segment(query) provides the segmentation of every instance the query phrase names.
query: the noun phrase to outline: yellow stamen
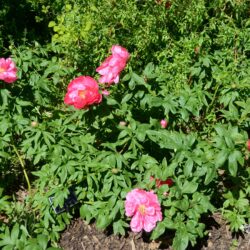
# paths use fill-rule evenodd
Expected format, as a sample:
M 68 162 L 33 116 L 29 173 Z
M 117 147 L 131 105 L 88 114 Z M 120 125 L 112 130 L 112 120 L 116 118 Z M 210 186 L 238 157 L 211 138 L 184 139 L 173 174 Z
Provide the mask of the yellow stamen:
M 4 72 L 5 70 L 5 69 L 0 67 L 0 73 Z
M 146 211 L 145 205 L 140 205 L 138 209 L 141 214 L 144 215 L 145 215 Z
M 83 100 L 85 97 L 85 95 L 86 91 L 84 90 L 79 90 L 78 92 L 78 96 L 82 98 Z

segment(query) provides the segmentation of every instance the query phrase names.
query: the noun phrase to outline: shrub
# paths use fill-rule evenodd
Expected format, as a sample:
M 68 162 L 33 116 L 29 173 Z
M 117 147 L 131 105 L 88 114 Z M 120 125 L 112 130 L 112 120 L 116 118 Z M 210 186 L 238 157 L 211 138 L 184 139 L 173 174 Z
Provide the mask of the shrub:
M 151 235 L 151 239 L 157 239 L 170 231 L 175 233 L 173 244 L 174 249 L 186 249 L 189 243 L 194 246 L 199 238 L 207 232 L 203 219 L 218 210 L 226 218 L 232 231 L 243 230 L 244 225 L 249 223 L 249 153 L 248 144 L 250 120 L 249 115 L 249 20 L 245 3 L 238 1 L 188 1 L 183 10 L 183 1 L 176 0 L 167 5 L 168 1 L 84 1 L 60 3 L 50 14 L 53 20 L 49 24 L 54 30 L 53 42 L 42 47 L 38 42 L 17 46 L 14 42 L 9 48 L 18 68 L 18 80 L 12 84 L 1 83 L 0 135 L 1 188 L 0 209 L 0 245 L 7 249 L 15 248 L 20 249 L 45 249 L 51 246 L 56 247 L 61 232 L 77 213 L 88 222 L 95 220 L 97 227 L 103 229 L 110 226 L 114 233 L 124 235 L 129 228 L 130 218 L 126 218 L 124 204 L 127 193 L 136 188 L 147 191 L 154 190 L 161 206 L 162 216 Z M 68 83 L 79 76 L 89 75 L 98 79 L 96 69 L 108 54 L 108 49 L 114 44 L 119 44 L 127 48 L 131 55 L 126 68 L 121 74 L 119 83 L 108 86 L 100 83 L 101 90 L 108 90 L 109 94 L 102 97 L 102 102 L 90 102 L 88 109 L 77 110 L 63 103 Z M 8 197 L 16 191 L 16 181 L 30 178 L 29 196 L 25 191 L 21 201 Z M 31 4 L 35 9 L 42 4 L 49 10 L 53 4 L 39 0 Z M 67 198 L 76 195 L 78 203 L 71 208 Z M 167 126 L 162 126 L 161 120 L 167 121 Z M 166 185 L 170 179 L 172 185 Z M 66 211 L 56 214 L 61 209 Z

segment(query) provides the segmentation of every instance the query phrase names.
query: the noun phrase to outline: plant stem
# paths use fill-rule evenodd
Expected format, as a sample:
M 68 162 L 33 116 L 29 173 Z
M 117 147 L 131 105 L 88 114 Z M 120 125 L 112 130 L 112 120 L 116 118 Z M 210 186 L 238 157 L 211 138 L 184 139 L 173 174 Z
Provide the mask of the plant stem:
M 17 156 L 22 167 L 23 172 L 28 186 L 28 190 L 29 192 L 31 191 L 31 187 L 29 179 L 26 171 L 24 162 L 22 158 L 18 152 L 17 147 L 16 149 L 15 145 L 12 144 L 12 146 Z

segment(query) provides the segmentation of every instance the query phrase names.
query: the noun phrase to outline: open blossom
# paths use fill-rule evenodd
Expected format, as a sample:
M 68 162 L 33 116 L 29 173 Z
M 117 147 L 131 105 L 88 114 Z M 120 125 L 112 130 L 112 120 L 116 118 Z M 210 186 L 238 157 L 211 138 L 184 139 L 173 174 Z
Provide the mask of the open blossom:
M 0 80 L 2 80 L 6 82 L 7 83 L 11 83 L 17 80 L 17 69 L 15 64 L 11 58 L 6 58 L 8 59 L 2 58 L 0 58 Z
M 160 123 L 162 128 L 166 128 L 168 123 L 167 122 L 165 119 L 161 120 Z
M 170 178 L 164 181 L 160 179 L 157 179 L 156 177 L 156 179 L 152 176 L 150 176 L 150 181 L 151 181 L 155 180 L 155 184 L 157 188 L 159 188 L 163 185 L 168 185 L 169 187 L 173 185 L 173 180 L 171 179 Z
M 128 51 L 124 48 L 118 45 L 113 45 L 111 49 L 112 55 L 107 58 L 96 70 L 101 76 L 99 80 L 100 83 L 106 83 L 109 85 L 113 83 L 118 83 L 119 81 L 119 76 L 122 70 L 125 68 L 129 55 Z
M 155 227 L 157 222 L 162 220 L 162 214 L 160 204 L 157 195 L 152 192 L 154 191 L 147 191 L 139 189 L 134 189 L 127 194 L 125 204 L 125 208 L 126 216 L 132 217 L 132 219 L 130 225 L 132 231 L 135 232 L 139 232 L 143 229 L 147 232 L 148 232 L 152 231 Z
M 98 84 L 92 77 L 86 76 L 80 76 L 71 81 L 69 85 L 68 86 L 66 95 L 64 99 L 65 104 L 73 105 L 76 109 L 87 108 L 91 105 L 95 104 L 96 103 L 100 103 L 102 100 L 102 96 L 99 92 L 99 88 Z

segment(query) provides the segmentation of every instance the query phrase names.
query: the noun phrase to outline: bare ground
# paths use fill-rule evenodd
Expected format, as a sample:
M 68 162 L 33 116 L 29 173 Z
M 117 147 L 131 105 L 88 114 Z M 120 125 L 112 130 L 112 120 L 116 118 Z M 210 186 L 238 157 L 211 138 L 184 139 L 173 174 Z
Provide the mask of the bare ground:
M 130 231 L 126 237 L 113 235 L 96 229 L 95 224 L 89 224 L 78 218 L 71 223 L 67 229 L 62 233 L 60 241 L 60 247 L 65 250 L 138 250 L 154 250 L 159 249 L 172 250 L 172 248 L 170 247 L 173 235 L 166 235 L 159 240 L 161 241 L 149 242 L 147 234 L 142 233 L 136 234 L 131 232 Z M 198 244 L 195 247 L 189 246 L 187 250 L 250 250 L 250 233 L 246 233 L 239 235 L 232 235 L 229 230 L 229 228 L 225 221 L 221 218 L 220 214 L 214 214 L 207 223 L 208 232 L 208 236 L 199 240 Z

